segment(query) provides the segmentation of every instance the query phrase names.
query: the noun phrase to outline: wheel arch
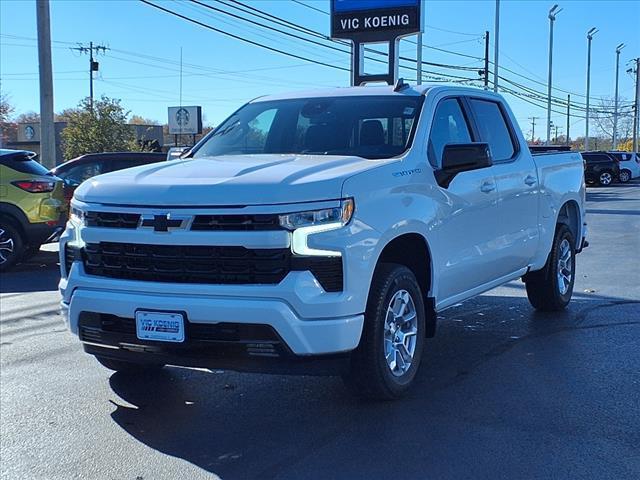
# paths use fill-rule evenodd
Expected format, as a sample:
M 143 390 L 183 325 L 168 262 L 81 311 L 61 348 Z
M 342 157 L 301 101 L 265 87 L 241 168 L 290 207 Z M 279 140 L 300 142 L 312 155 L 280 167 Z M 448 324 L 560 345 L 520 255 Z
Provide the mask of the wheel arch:
M 380 251 L 375 265 L 374 276 L 380 263 L 396 263 L 404 266 L 413 272 L 422 292 L 425 305 L 427 337 L 433 337 L 435 333 L 436 321 L 435 298 L 430 295 L 433 285 L 433 266 L 431 250 L 427 240 L 420 232 L 405 232 L 390 239 Z
M 574 238 L 575 248 L 578 249 L 582 241 L 582 222 L 579 204 L 574 200 L 572 199 L 565 202 L 559 210 L 556 222 L 556 225 L 563 224 L 569 228 Z
M 18 231 L 24 241 L 26 237 L 26 233 L 25 226 L 28 222 L 26 215 L 16 206 L 9 203 L 4 202 L 0 202 L 0 218 L 5 220 L 12 224 Z

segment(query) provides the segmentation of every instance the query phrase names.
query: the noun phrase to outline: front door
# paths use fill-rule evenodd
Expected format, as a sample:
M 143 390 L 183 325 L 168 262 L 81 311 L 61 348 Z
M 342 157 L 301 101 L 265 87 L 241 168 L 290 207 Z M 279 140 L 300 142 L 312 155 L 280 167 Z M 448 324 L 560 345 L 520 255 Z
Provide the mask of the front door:
M 466 296 L 465 293 L 489 282 L 496 278 L 495 266 L 496 258 L 494 248 L 496 227 L 499 221 L 497 213 L 497 204 L 498 196 L 493 167 L 459 173 L 447 187 L 440 187 L 441 200 L 433 238 L 434 246 L 438 251 L 439 265 L 435 266 L 438 273 L 437 284 L 437 295 L 438 305 L 446 306 L 452 299 Z M 478 141 L 473 134 L 468 121 L 468 113 L 464 109 L 461 99 L 451 97 L 440 101 L 437 106 L 429 138 L 428 151 L 430 163 L 436 168 L 441 167 L 442 153 L 445 145 Z
M 470 98 L 469 102 L 481 141 L 489 144 L 497 187 L 498 197 L 497 209 L 500 220 L 497 225 L 495 244 L 496 253 L 500 260 L 495 272 L 499 277 L 507 276 L 529 265 L 537 250 L 539 237 L 538 221 L 539 181 L 535 164 L 532 156 L 528 150 L 521 150 L 515 131 L 503 106 L 497 102 L 485 99 Z

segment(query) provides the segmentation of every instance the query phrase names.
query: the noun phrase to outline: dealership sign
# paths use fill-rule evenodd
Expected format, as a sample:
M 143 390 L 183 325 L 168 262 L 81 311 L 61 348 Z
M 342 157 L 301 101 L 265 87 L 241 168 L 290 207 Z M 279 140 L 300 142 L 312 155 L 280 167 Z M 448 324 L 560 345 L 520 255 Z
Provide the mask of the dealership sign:
M 362 42 L 389 41 L 401 36 L 418 33 L 421 29 L 421 0 L 332 0 L 331 29 L 331 37 L 336 38 L 356 39 Z
M 360 85 L 370 82 L 385 82 L 392 85 L 398 81 L 399 59 L 399 41 L 402 37 L 422 32 L 421 0 L 331 0 L 331 38 L 345 39 L 352 40 L 351 85 Z M 365 74 L 364 59 L 364 46 L 368 43 L 388 43 L 388 63 L 386 72 L 377 74 Z
M 168 107 L 168 119 L 169 133 L 178 135 L 181 134 L 198 134 L 202 133 L 202 121 L 201 106 L 182 106 L 178 107 Z

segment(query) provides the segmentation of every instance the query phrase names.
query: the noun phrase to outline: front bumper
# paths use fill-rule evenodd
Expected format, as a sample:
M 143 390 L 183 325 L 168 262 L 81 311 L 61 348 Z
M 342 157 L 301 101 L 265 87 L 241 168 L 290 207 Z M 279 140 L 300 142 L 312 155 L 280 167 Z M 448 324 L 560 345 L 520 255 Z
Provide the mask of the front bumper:
M 69 328 L 75 335 L 80 335 L 80 321 L 82 316 L 87 313 L 108 314 L 127 319 L 134 319 L 136 310 L 182 311 L 189 323 L 206 325 L 228 323 L 266 325 L 272 327 L 292 354 L 300 356 L 346 352 L 354 349 L 359 342 L 365 316 L 359 315 L 337 318 L 302 320 L 284 301 L 274 299 L 203 297 L 164 294 L 157 295 L 83 289 L 76 289 L 69 303 L 62 302 L 62 313 Z M 132 339 L 126 338 L 113 344 L 119 348 Z

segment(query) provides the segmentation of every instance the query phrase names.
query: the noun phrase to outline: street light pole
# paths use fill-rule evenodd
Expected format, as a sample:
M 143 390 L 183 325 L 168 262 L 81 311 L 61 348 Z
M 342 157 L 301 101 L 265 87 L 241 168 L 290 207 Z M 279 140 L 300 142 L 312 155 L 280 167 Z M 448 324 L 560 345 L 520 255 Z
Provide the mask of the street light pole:
M 613 146 L 613 150 L 617 150 L 617 133 L 618 111 L 618 94 L 619 72 L 619 58 L 621 50 L 626 46 L 623 42 L 616 47 L 616 65 L 615 88 L 614 116 L 613 129 L 613 138 L 612 142 Z
M 498 92 L 498 81 L 499 73 L 498 68 L 499 60 L 498 62 L 499 50 L 499 28 L 500 6 L 500 0 L 496 0 L 495 7 L 495 24 L 494 53 L 494 71 L 493 78 L 494 84 L 493 86 L 494 92 Z
M 591 44 L 593 37 L 598 31 L 594 26 L 587 33 L 588 44 L 587 61 L 587 69 L 586 92 L 586 118 L 584 150 L 587 151 L 589 150 L 589 131 L 590 109 L 590 80 L 591 58 Z
M 553 32 L 556 16 L 563 8 L 558 9 L 558 4 L 555 4 L 549 11 L 548 17 L 550 21 L 549 53 L 548 80 L 547 116 L 547 131 L 546 144 L 550 144 L 551 130 L 551 107 L 552 85 L 552 65 L 553 43 Z

